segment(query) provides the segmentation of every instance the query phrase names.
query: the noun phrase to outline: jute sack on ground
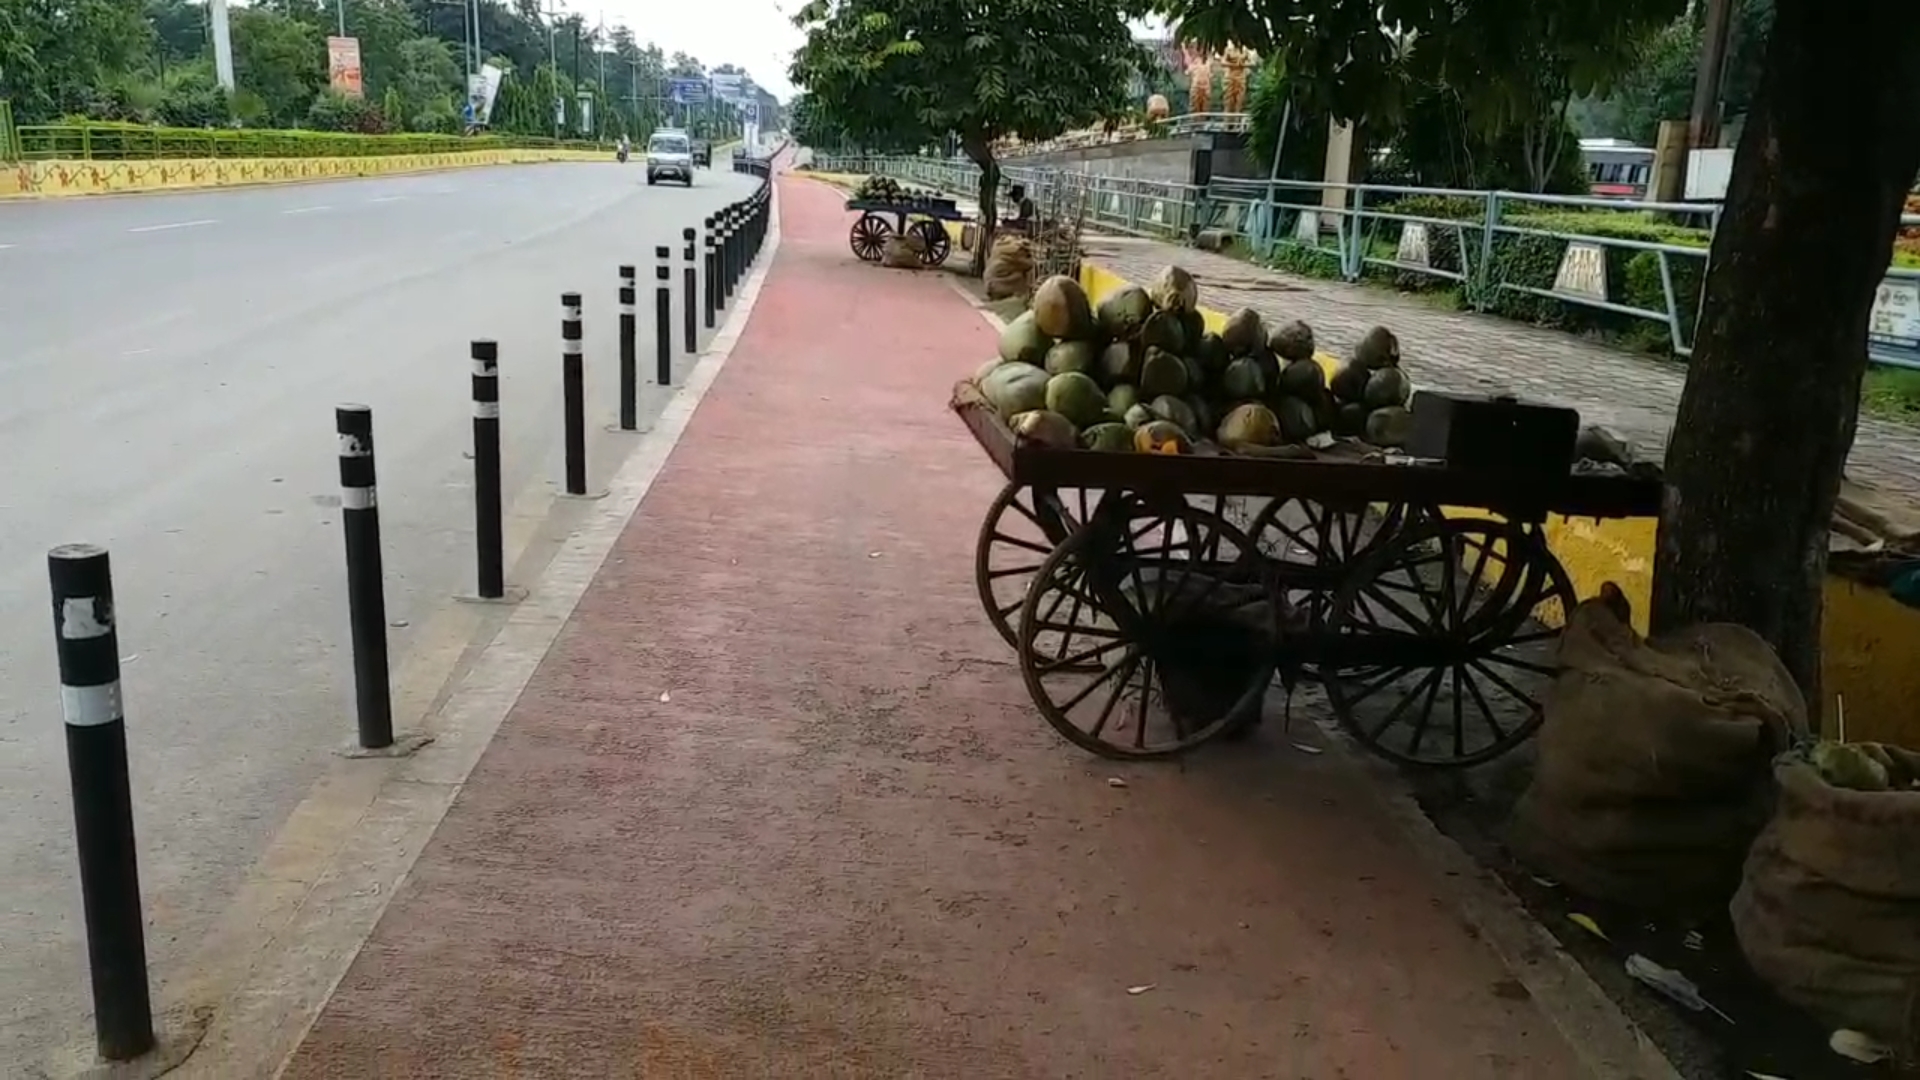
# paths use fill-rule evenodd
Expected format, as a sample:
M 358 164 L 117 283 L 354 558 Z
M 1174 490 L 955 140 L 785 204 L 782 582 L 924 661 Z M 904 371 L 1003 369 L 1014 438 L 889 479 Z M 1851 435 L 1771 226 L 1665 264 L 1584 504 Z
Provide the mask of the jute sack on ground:
M 1027 296 L 1033 289 L 1034 262 L 1030 242 L 1024 237 L 1011 233 L 1003 233 L 996 236 L 989 253 L 984 273 L 984 287 L 987 298 L 993 300 Z
M 1587 897 L 1677 914 L 1703 914 L 1720 908 L 1737 885 L 1744 856 L 1770 811 L 1766 763 L 1807 727 L 1805 702 L 1786 670 L 1764 640 L 1741 626 L 1709 624 L 1646 640 L 1631 628 L 1625 599 L 1610 585 L 1572 611 L 1560 643 L 1560 672 L 1545 699 L 1536 770 L 1515 808 L 1507 840 L 1518 858 Z
M 1920 790 L 1858 791 L 1833 786 L 1798 754 L 1786 754 L 1774 764 L 1779 789 L 1777 810 L 1749 854 L 1742 883 L 1730 906 L 1736 935 L 1751 967 L 1781 995 L 1832 1026 L 1862 1030 L 1891 1044 L 1908 1062 L 1920 1058 Z M 1920 757 L 1894 747 L 1882 747 L 1897 787 L 1906 787 L 1920 771 Z
M 899 269 L 918 269 L 922 265 L 919 256 L 925 249 L 925 243 L 919 236 L 912 234 L 903 235 L 895 234 L 888 237 L 884 243 L 881 263 L 884 267 Z

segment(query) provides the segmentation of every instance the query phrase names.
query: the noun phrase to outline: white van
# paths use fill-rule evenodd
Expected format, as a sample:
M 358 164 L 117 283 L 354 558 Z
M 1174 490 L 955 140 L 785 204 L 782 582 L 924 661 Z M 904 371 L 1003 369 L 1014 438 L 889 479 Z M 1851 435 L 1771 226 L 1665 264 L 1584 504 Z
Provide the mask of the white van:
M 693 184 L 694 168 L 690 136 L 685 131 L 674 129 L 661 129 L 653 133 L 648 143 L 646 160 L 647 182 L 650 186 L 662 179 L 678 180 L 690 188 Z

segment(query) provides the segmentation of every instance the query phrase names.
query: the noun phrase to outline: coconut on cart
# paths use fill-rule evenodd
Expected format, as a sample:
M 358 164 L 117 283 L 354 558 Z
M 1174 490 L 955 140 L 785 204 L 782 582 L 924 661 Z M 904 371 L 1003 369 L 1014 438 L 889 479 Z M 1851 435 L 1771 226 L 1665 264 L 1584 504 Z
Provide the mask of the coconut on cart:
M 1170 265 L 1145 287 L 1125 286 L 1094 304 L 1072 278 L 1049 278 L 1001 335 L 997 355 L 955 388 L 954 407 L 1009 482 L 990 508 L 976 544 L 976 583 L 990 622 L 1017 651 L 1028 690 L 1047 721 L 1072 742 L 1110 757 L 1162 757 L 1249 732 L 1267 712 L 1269 687 L 1310 687 L 1364 746 L 1398 763 L 1446 767 L 1484 762 L 1520 744 L 1538 727 L 1541 690 L 1551 675 L 1560 615 L 1576 602 L 1570 579 L 1542 536 L 1547 513 L 1586 517 L 1654 516 L 1660 502 L 1657 476 L 1574 469 L 1577 414 L 1568 409 L 1423 391 L 1416 399 L 1395 334 L 1376 326 L 1329 375 L 1305 322 L 1272 325 L 1251 309 L 1234 313 L 1215 334 L 1202 319 L 1191 274 Z

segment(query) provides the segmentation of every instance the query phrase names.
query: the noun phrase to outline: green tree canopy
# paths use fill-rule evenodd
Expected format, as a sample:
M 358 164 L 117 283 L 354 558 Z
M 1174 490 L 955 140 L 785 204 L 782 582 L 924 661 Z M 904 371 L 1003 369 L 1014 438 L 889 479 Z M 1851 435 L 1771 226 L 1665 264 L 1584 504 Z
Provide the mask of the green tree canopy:
M 1128 81 L 1145 60 L 1114 0 L 978 0 L 969 4 L 935 0 L 811 0 L 793 20 L 808 32 L 789 76 L 805 94 L 806 125 L 875 149 L 917 149 L 942 143 L 951 135 L 982 171 L 980 200 L 983 224 L 990 234 L 994 220 L 998 170 L 991 146 L 1000 137 L 1047 138 L 1126 111 Z M 975 245 L 975 267 L 981 266 L 987 243 Z

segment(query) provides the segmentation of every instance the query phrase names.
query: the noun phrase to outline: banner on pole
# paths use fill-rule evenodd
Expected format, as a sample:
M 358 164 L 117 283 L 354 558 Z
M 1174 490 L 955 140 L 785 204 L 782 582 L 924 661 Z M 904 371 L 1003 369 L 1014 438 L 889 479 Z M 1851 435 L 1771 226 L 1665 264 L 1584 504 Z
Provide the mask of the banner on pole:
M 364 97 L 360 48 L 357 38 L 351 37 L 329 36 L 326 40 L 329 65 L 329 85 L 335 91 L 347 97 L 359 99 Z
M 705 104 L 709 99 L 709 86 L 707 80 L 700 78 L 674 78 L 669 81 L 669 97 L 675 104 L 686 105 Z

